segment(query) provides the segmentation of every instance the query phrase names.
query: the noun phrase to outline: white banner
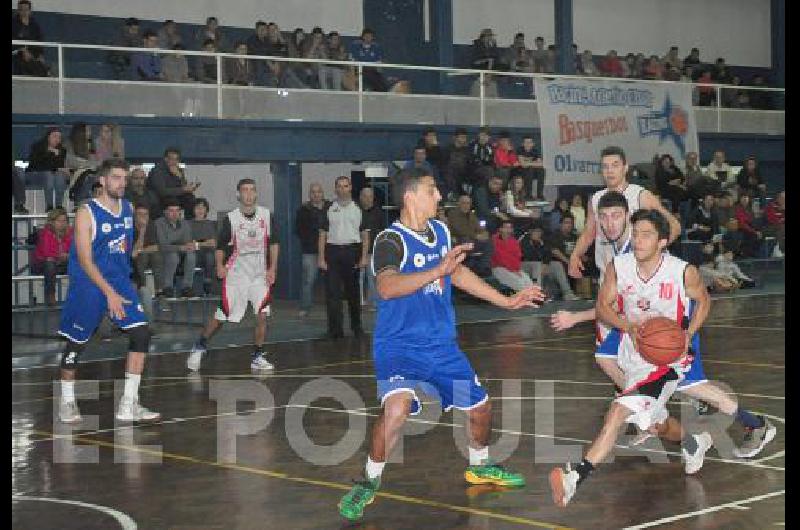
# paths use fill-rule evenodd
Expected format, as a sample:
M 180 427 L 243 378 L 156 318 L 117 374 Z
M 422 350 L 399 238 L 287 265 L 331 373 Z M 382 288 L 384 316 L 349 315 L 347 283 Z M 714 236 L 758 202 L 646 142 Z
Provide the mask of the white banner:
M 606 146 L 615 145 L 623 148 L 629 164 L 651 162 L 655 154 L 671 154 L 679 166 L 685 165 L 686 152 L 698 151 L 697 131 L 692 106 L 692 86 L 683 84 L 607 81 L 568 79 L 546 80 L 538 77 L 535 81 L 535 90 L 541 127 L 542 155 L 548 183 L 555 185 L 571 184 L 590 185 L 603 185 L 600 169 L 600 152 Z

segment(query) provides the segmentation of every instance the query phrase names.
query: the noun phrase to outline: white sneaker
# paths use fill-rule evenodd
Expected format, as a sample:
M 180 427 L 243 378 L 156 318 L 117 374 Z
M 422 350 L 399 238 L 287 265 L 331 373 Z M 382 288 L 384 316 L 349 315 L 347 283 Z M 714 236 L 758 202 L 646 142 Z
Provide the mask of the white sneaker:
M 702 468 L 705 454 L 713 445 L 713 441 L 711 436 L 707 431 L 696 435 L 692 435 L 696 440 L 698 448 L 692 456 L 684 449 L 682 449 L 682 453 L 685 463 L 685 474 L 690 475 L 694 474 Z
M 251 364 L 251 369 L 262 370 L 270 370 L 274 369 L 274 365 L 267 360 L 263 354 L 254 355 Z
M 193 346 L 189 356 L 187 360 L 187 368 L 191 371 L 198 371 L 200 367 L 203 355 L 207 352 L 206 348 L 197 343 L 196 342 Z
M 571 470 L 570 465 L 566 464 L 566 469 L 558 468 L 554 468 L 549 475 L 549 479 L 554 503 L 558 506 L 565 507 L 574 495 L 577 488 L 577 484 L 579 479 L 579 475 L 576 470 Z
M 120 401 L 117 413 L 116 414 L 116 419 L 120 421 L 130 422 L 143 421 L 154 421 L 160 419 L 161 417 L 160 413 L 152 411 L 140 405 L 138 400 L 128 400 L 123 397 Z
M 74 401 L 66 401 L 62 399 L 59 405 L 59 419 L 62 423 L 69 424 L 75 424 L 83 420 L 76 402 Z

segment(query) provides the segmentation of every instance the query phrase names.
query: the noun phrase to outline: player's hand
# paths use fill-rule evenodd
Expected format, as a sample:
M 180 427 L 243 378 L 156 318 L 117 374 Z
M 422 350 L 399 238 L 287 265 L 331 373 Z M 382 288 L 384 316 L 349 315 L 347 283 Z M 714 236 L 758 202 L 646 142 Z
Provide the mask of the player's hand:
M 217 266 L 216 270 L 217 276 L 220 280 L 225 279 L 227 275 L 228 271 L 228 269 L 224 266 Z
M 266 270 L 266 276 L 267 284 L 270 286 L 274 284 L 276 279 L 276 273 L 275 269 L 271 268 Z
M 561 310 L 552 315 L 550 321 L 551 327 L 556 331 L 564 331 L 574 326 L 577 322 L 574 313 Z
M 132 303 L 128 300 L 122 298 L 119 294 L 112 290 L 109 294 L 106 295 L 107 301 L 108 309 L 112 317 L 121 320 L 125 318 L 126 314 L 124 309 L 124 305 Z
M 519 309 L 525 307 L 536 307 L 547 298 L 546 293 L 537 285 L 528 287 L 518 292 L 511 296 L 506 298 L 507 301 L 506 308 L 512 310 Z
M 584 269 L 585 268 L 580 256 L 573 252 L 570 256 L 569 261 L 568 273 L 570 277 L 577 278 L 582 278 Z
M 319 258 L 318 261 L 318 268 L 323 271 L 327 271 L 328 267 L 325 259 L 323 258 Z
M 442 259 L 437 267 L 438 278 L 449 275 L 453 273 L 460 263 L 462 263 L 466 257 L 466 253 L 473 249 L 473 243 L 466 243 L 454 246 Z

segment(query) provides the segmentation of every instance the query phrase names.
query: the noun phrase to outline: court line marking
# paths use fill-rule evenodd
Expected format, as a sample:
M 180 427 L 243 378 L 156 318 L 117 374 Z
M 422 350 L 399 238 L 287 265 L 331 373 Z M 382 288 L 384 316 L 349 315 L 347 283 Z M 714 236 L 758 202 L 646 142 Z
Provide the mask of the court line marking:
M 729 324 L 704 324 L 702 328 L 717 328 L 736 329 L 740 329 L 762 331 L 785 331 L 786 327 L 766 327 L 748 326 L 744 326 Z
M 751 497 L 737 501 L 722 504 L 695 511 L 685 513 L 669 517 L 662 518 L 657 520 L 633 526 L 626 527 L 622 530 L 639 530 L 669 523 L 675 521 L 689 518 L 730 508 L 735 508 L 773 497 L 785 494 L 785 490 L 779 490 L 765 494 Z
M 755 460 L 753 461 L 760 463 L 766 461 L 786 456 L 785 455 L 785 450 L 782 450 L 766 457 Z
M 97 440 L 78 435 L 72 435 L 76 441 L 96 446 L 149 454 L 163 458 L 218 468 L 244 472 L 306 485 L 310 485 L 345 491 L 349 491 L 352 486 L 344 484 L 290 475 L 286 473 L 250 467 L 237 464 L 230 464 L 201 459 L 181 454 L 153 450 L 137 446 L 132 446 Z M 383 491 L 378 491 L 375 496 L 400 502 L 420 505 L 490 518 L 523 525 L 558 530 L 574 530 L 567 527 L 536 520 L 517 517 L 485 510 L 456 505 Z M 43 431 L 34 431 L 35 434 L 46 436 L 54 434 Z
M 23 495 L 12 495 L 12 501 L 33 501 L 48 502 L 62 504 L 73 505 L 98 511 L 114 518 L 120 525 L 123 530 L 137 530 L 138 527 L 136 523 L 131 517 L 124 513 L 109 507 L 79 501 L 44 497 L 35 497 Z

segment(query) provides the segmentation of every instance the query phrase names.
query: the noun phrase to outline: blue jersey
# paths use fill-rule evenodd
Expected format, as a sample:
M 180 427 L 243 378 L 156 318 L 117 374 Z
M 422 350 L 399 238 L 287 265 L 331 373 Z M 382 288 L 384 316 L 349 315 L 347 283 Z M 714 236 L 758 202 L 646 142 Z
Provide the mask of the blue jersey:
M 111 279 L 130 278 L 131 272 L 131 256 L 134 239 L 134 214 L 132 206 L 128 200 L 120 199 L 120 213 L 116 216 L 95 200 L 90 201 L 87 205 L 92 217 L 92 260 L 104 278 Z M 86 281 L 91 282 L 80 264 L 78 259 L 75 239 L 74 238 L 69 253 L 68 272 L 70 279 L 70 283 Z
M 456 337 L 455 324 L 455 314 L 451 299 L 451 278 L 447 276 L 433 281 L 408 295 L 387 300 L 378 297 L 377 319 L 373 336 L 375 347 L 402 348 L 409 346 L 421 347 L 453 343 Z M 385 230 L 399 235 L 403 245 L 403 258 L 398 272 L 405 274 L 425 271 L 438 266 L 441 260 L 451 248 L 450 234 L 446 225 L 437 220 L 430 220 L 429 224 L 435 236 L 431 244 L 422 236 L 397 221 Z

